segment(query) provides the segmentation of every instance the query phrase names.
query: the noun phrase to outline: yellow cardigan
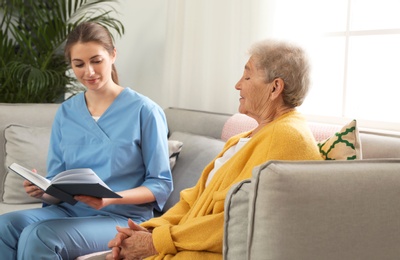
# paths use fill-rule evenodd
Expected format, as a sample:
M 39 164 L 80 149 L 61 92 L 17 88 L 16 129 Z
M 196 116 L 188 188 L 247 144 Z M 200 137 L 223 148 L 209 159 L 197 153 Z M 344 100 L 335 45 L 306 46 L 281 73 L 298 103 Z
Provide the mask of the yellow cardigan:
M 215 159 L 222 156 L 224 152 L 237 143 L 240 138 L 248 136 L 251 132 L 242 133 L 229 139 L 222 150 L 212 162 L 206 166 L 199 180 L 195 186 L 181 191 L 180 196 L 180 201 L 160 217 L 151 219 L 141 225 L 147 228 L 153 228 L 153 243 L 159 254 L 146 259 L 222 259 L 223 230 L 224 218 L 224 203 L 226 195 L 232 185 L 242 180 L 250 178 L 254 167 L 270 160 L 322 160 L 315 140 L 304 118 L 296 110 L 283 115 L 266 126 L 255 135 L 217 171 L 207 187 L 205 185 L 208 175 L 213 168 Z

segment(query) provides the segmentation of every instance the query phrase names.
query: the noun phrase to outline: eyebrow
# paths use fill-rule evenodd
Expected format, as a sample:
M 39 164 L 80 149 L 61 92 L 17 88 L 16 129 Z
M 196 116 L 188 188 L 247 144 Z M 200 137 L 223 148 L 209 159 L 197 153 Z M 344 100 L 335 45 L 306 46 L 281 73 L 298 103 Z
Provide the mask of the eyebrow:
M 101 57 L 101 55 L 96 55 L 89 58 L 91 60 L 98 57 Z M 72 61 L 83 61 L 80 59 L 72 59 Z

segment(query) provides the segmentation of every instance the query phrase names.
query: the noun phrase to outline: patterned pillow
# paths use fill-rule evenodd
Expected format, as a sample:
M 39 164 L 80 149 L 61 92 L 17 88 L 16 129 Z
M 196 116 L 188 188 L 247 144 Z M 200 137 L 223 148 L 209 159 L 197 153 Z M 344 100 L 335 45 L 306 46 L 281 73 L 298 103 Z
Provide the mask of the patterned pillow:
M 356 122 L 356 120 L 353 120 L 342 128 L 341 130 L 337 132 L 332 136 L 323 141 L 318 143 L 318 146 L 322 157 L 326 160 L 349 160 L 362 159 L 362 155 L 360 138 Z

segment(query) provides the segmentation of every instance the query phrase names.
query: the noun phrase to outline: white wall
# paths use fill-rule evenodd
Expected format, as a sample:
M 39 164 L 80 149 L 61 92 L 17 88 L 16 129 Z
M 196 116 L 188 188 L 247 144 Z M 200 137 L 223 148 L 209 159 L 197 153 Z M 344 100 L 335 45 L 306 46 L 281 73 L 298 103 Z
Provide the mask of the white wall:
M 272 24 L 268 20 L 273 16 L 264 13 L 265 8 L 260 7 L 266 3 L 255 0 L 243 0 L 232 2 L 228 0 L 195 0 L 191 1 L 179 0 L 153 0 L 149 1 L 135 0 L 125 0 L 115 7 L 121 12 L 120 18 L 126 29 L 126 33 L 121 38 L 117 38 L 116 45 L 119 56 L 116 63 L 120 78 L 121 86 L 130 87 L 152 99 L 164 108 L 171 106 L 225 113 L 233 113 L 237 112 L 239 101 L 239 92 L 233 88 L 242 75 L 244 66 L 248 58 L 246 54 L 247 49 L 260 35 L 264 35 L 268 30 L 267 25 Z
M 121 37 L 116 36 L 116 44 L 118 56 L 116 63 L 117 70 L 119 75 L 120 84 L 124 87 L 129 87 L 151 98 L 165 108 L 169 104 L 162 104 L 162 97 L 159 95 L 162 84 L 162 72 L 164 64 L 164 54 L 166 25 L 167 1 L 163 0 L 153 0 L 149 1 L 137 0 L 122 0 L 116 7 L 120 14 L 118 17 L 124 24 L 125 28 L 125 34 Z
M 227 113 L 237 113 L 239 93 L 234 89 L 234 85 L 241 76 L 246 58 L 242 59 L 250 44 L 264 38 L 284 38 L 282 28 L 294 29 L 289 34 L 295 42 L 301 43 L 310 37 L 297 28 L 309 28 L 298 23 L 295 27 L 296 19 L 287 19 L 288 15 L 281 15 L 277 10 L 279 0 L 158 0 L 120 0 L 120 4 L 115 7 L 121 12 L 120 18 L 126 27 L 126 33 L 116 41 L 119 56 L 116 63 L 122 86 L 129 87 L 151 98 L 163 108 L 170 106 Z M 319 114 L 312 120 L 335 123 L 340 123 L 347 118 L 340 114 L 336 117 L 324 115 L 322 109 L 310 109 L 312 115 Z M 326 74 L 318 73 L 322 80 L 322 85 L 328 86 L 314 95 L 317 103 L 323 101 L 326 108 L 326 99 L 320 97 L 326 89 L 337 91 L 337 86 L 342 84 L 329 80 L 330 85 L 326 84 Z M 371 128 L 399 129 L 398 118 L 394 116 L 396 126 L 382 126 L 382 122 L 361 122 L 362 117 L 355 113 L 350 118 L 357 118 L 360 126 Z M 321 54 L 321 63 L 313 62 L 313 66 L 325 71 L 327 61 L 332 64 L 332 59 L 327 59 Z M 301 16 L 305 14 L 303 3 L 293 11 Z M 322 47 L 312 40 L 313 45 L 308 46 L 311 51 Z M 311 92 L 306 102 L 310 102 Z M 340 113 L 340 109 L 332 108 Z M 286 5 L 282 4 L 284 12 Z M 296 38 L 296 31 L 300 36 Z M 389 106 L 394 105 L 388 101 Z M 324 12 L 318 14 L 324 16 Z

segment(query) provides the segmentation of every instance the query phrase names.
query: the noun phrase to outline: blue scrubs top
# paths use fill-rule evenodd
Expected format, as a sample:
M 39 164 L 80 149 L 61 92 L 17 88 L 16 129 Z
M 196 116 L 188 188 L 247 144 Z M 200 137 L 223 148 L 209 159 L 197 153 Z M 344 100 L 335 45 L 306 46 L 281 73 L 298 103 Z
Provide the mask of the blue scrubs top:
M 144 221 L 153 216 L 153 208 L 162 209 L 173 188 L 169 161 L 167 136 L 168 128 L 164 112 L 157 104 L 148 98 L 126 87 L 103 114 L 97 122 L 93 119 L 86 105 L 84 93 L 79 94 L 64 102 L 57 111 L 53 125 L 47 162 L 48 178 L 50 179 L 60 172 L 70 169 L 79 168 L 92 168 L 102 180 L 113 190 L 117 192 L 141 186 L 147 187 L 155 196 L 157 202 L 138 205 L 127 204 L 123 205 L 110 205 L 96 212 L 96 214 L 117 215 Z M 94 209 L 79 201 L 76 205 L 72 206 L 66 203 L 60 205 L 78 216 L 86 215 Z

